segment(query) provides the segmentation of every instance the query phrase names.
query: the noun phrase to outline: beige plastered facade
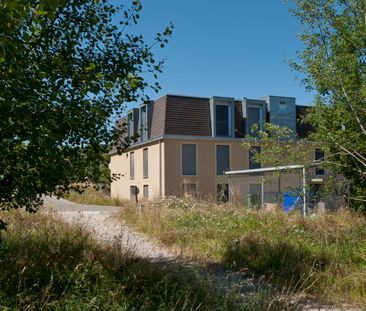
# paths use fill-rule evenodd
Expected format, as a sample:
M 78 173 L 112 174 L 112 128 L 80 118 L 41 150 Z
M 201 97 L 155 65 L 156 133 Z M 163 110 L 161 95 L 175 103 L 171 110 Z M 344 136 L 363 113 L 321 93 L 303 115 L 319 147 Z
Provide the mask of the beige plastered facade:
M 244 170 L 249 168 L 249 158 L 248 151 L 242 147 L 240 139 L 194 139 L 186 138 L 182 139 L 162 138 L 146 143 L 140 143 L 130 148 L 128 152 L 119 155 L 115 154 L 111 155 L 110 164 L 111 173 L 120 174 L 120 178 L 111 184 L 111 197 L 131 200 L 131 186 L 135 186 L 139 189 L 138 197 L 139 201 L 144 200 L 144 186 L 148 186 L 148 199 L 163 198 L 170 196 L 183 196 L 183 184 L 196 184 L 196 190 L 199 197 L 205 199 L 216 198 L 217 184 L 228 184 L 228 176 L 218 176 L 216 168 L 216 145 L 228 145 L 230 152 L 230 170 Z M 269 194 L 276 192 L 286 191 L 288 189 L 302 186 L 302 175 L 300 170 L 289 173 L 283 174 L 279 183 L 277 177 L 267 178 L 263 191 Z M 249 193 L 250 185 L 261 185 L 262 176 L 255 175 L 243 177 L 230 177 L 230 199 L 243 201 Z M 182 144 L 196 144 L 196 176 L 183 176 L 182 171 Z M 143 151 L 148 148 L 148 178 L 143 178 Z M 134 153 L 134 178 L 131 180 L 130 163 L 131 153 Z

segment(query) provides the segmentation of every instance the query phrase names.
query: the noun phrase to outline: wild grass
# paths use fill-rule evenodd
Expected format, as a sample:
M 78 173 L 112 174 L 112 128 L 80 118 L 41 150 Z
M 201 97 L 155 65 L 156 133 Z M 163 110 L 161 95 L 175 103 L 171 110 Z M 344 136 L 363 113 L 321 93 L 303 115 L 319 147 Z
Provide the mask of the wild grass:
M 143 214 L 133 207 L 125 208 L 120 217 L 139 230 L 148 234 L 182 255 L 209 262 L 221 262 L 234 269 L 262 276 L 273 283 L 292 292 L 301 291 L 313 296 L 318 300 L 336 303 L 366 304 L 366 221 L 364 215 L 349 211 L 342 211 L 321 216 L 303 218 L 298 214 L 286 215 L 280 212 L 266 213 L 246 210 L 242 207 L 228 204 L 218 205 L 212 202 L 201 202 L 188 199 L 169 198 L 163 201 L 157 201 L 145 206 Z
M 133 258 L 116 245 L 108 246 L 99 246 L 82 227 L 66 224 L 54 217 L 41 214 L 31 215 L 20 212 L 0 213 L 0 217 L 8 223 L 8 231 L 3 235 L 3 239 L 0 245 L 0 310 L 7 310 L 230 310 L 230 304 L 219 297 L 212 296 L 208 289 L 202 286 L 188 275 L 181 275 L 155 264 Z
M 75 191 L 71 191 L 69 194 L 65 195 L 65 199 L 75 203 L 82 204 L 98 205 L 105 206 L 124 206 L 130 204 L 129 201 L 115 198 L 112 198 L 105 193 L 102 189 L 97 189 L 92 186 L 86 187 L 83 193 L 79 193 Z

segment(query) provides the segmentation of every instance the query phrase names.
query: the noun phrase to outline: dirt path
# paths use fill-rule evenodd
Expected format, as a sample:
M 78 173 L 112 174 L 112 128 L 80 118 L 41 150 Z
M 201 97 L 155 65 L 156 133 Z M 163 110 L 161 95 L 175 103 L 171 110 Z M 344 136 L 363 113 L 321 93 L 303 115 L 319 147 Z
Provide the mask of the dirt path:
M 59 199 L 48 197 L 44 199 L 45 208 L 53 210 L 67 222 L 76 222 L 83 225 L 88 230 L 92 233 L 95 238 L 102 242 L 111 243 L 118 241 L 120 247 L 137 257 L 157 263 L 162 266 L 166 266 L 175 271 L 181 271 L 199 276 L 203 283 L 209 283 L 213 288 L 217 290 L 218 294 L 225 295 L 234 293 L 238 300 L 247 300 L 257 292 L 260 285 L 258 281 L 239 272 L 233 272 L 226 270 L 223 266 L 217 265 L 210 267 L 200 265 L 196 263 L 188 262 L 178 257 L 165 248 L 160 246 L 145 235 L 131 230 L 128 226 L 118 221 L 112 216 L 121 209 L 117 207 L 76 204 L 63 199 Z M 321 306 L 314 303 L 303 303 L 299 310 L 316 311 L 314 310 L 325 311 L 355 310 L 357 309 L 345 308 L 340 309 L 327 306 Z
M 84 226 L 99 240 L 105 242 L 112 242 L 118 239 L 121 248 L 138 257 L 148 259 L 155 259 L 170 260 L 176 258 L 168 250 L 161 247 L 149 239 L 146 235 L 133 231 L 126 226 L 117 221 L 112 215 L 120 210 L 118 207 L 100 206 L 76 204 L 63 199 L 58 199 L 47 197 L 45 200 L 45 207 L 55 210 L 62 218 L 68 222 L 78 222 Z

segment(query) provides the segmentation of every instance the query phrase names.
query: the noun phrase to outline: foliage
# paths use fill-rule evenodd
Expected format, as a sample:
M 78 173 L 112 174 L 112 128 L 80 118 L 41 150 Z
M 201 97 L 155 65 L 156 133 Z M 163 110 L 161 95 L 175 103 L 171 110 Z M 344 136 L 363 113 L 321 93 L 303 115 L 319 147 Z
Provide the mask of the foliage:
M 231 268 L 245 273 L 249 276 L 254 273 L 292 292 L 302 292 L 313 295 L 319 300 L 329 300 L 335 303 L 349 302 L 363 305 L 366 301 L 366 273 L 365 268 L 366 248 L 365 244 L 366 234 L 366 221 L 364 215 L 343 211 L 332 214 L 310 217 L 305 219 L 296 213 L 288 215 L 280 212 L 258 212 L 231 204 L 218 204 L 210 202 L 176 199 L 175 209 L 172 197 L 168 201 L 157 201 L 145 206 L 143 214 L 133 207 L 125 208 L 121 213 L 120 218 L 141 231 L 155 238 L 181 255 L 198 259 L 202 261 L 224 263 Z
M 279 166 L 299 164 L 305 165 L 312 162 L 311 153 L 309 150 L 309 143 L 306 139 L 295 140 L 295 134 L 287 127 L 283 126 L 283 127 L 270 123 L 266 123 L 261 131 L 256 124 L 253 126 L 252 131 L 256 136 L 246 136 L 242 144 L 244 148 L 252 152 L 254 160 L 264 166 Z M 252 148 L 254 146 L 259 146 L 261 150 Z
M 308 89 L 315 90 L 317 94 L 314 108 L 310 112 L 306 120 L 314 126 L 315 131 L 311 138 L 322 143 L 322 147 L 328 154 L 328 162 L 332 163 L 333 169 L 341 173 L 353 182 L 351 200 L 360 207 L 365 207 L 366 175 L 366 70 L 365 56 L 366 29 L 365 20 L 366 5 L 364 0 L 353 0 L 349 1 L 339 0 L 291 0 L 293 14 L 300 19 L 302 26 L 302 32 L 300 38 L 306 46 L 300 55 L 300 63 L 294 63 L 293 68 L 307 75 L 303 82 Z
M 158 82 L 150 86 L 145 80 L 148 75 L 156 76 L 161 70 L 162 63 L 155 61 L 152 49 L 156 42 L 163 47 L 171 33 L 171 27 L 158 34 L 152 44 L 145 43 L 142 35 L 128 33 L 129 27 L 137 23 L 142 6 L 140 1 L 134 1 L 126 7 L 109 5 L 108 0 L 5 0 L 0 3 L 0 146 L 2 153 L 0 160 L 0 209 L 23 207 L 30 211 L 35 210 L 43 194 L 53 194 L 58 196 L 71 189 L 80 190 L 75 182 L 99 182 L 102 171 L 98 166 L 108 161 L 106 155 L 112 142 L 116 142 L 117 151 L 122 151 L 129 142 L 121 139 L 126 129 L 113 127 L 112 117 L 121 113 L 125 104 L 137 100 L 145 100 L 144 90 L 149 87 L 159 90 Z

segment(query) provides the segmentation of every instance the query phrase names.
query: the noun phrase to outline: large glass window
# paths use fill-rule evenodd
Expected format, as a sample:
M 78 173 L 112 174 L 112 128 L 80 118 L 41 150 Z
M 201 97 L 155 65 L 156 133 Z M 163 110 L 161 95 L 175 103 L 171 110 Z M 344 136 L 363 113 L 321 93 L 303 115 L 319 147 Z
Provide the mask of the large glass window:
M 134 156 L 134 152 L 131 152 L 130 155 L 130 178 L 132 181 L 135 177 L 135 171 Z
M 146 149 L 143 149 L 143 178 L 148 178 L 148 148 L 144 148 Z
M 247 128 L 249 135 L 254 136 L 258 133 L 254 132 L 253 131 L 253 126 L 256 124 L 258 127 L 258 129 L 261 129 L 262 119 L 261 112 L 261 108 L 259 107 L 248 107 L 247 112 Z
M 194 144 L 183 144 L 182 147 L 182 175 L 196 175 L 196 145 Z
M 256 154 L 261 152 L 261 150 L 260 146 L 252 146 L 249 151 L 249 169 L 256 169 L 261 168 L 261 164 L 256 161 L 255 160 L 255 156 Z
M 216 136 L 229 136 L 229 106 L 227 105 L 216 105 L 216 109 L 215 113 L 216 117 Z
M 217 175 L 224 175 L 225 171 L 229 171 L 230 169 L 230 150 L 229 145 L 217 145 L 216 148 L 216 161 Z

